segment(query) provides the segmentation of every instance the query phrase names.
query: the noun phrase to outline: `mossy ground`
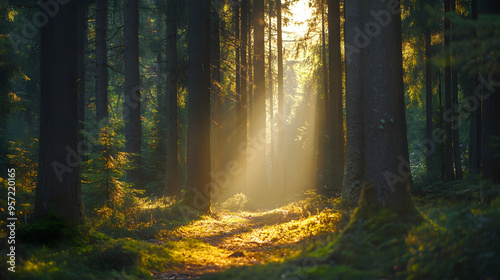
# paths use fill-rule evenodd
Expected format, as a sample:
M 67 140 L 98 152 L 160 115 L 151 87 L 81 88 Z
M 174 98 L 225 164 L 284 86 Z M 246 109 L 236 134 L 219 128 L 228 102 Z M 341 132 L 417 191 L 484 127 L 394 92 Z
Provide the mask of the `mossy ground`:
M 52 242 L 47 246 L 25 239 L 41 229 L 34 227 L 20 228 L 20 236 L 24 236 L 17 246 L 18 261 L 16 274 L 0 275 L 4 279 L 187 279 L 199 276 L 205 279 L 422 279 L 497 279 L 500 274 L 500 201 L 498 187 L 482 182 L 463 181 L 455 183 L 430 185 L 413 199 L 416 211 L 402 219 L 401 215 L 382 208 L 366 209 L 347 210 L 341 199 L 329 199 L 310 192 L 298 201 L 271 207 L 253 203 L 241 195 L 215 206 L 214 214 L 205 216 L 185 211 L 178 202 L 143 202 L 138 209 L 129 209 L 130 213 L 114 213 L 109 209 L 102 209 L 99 219 L 88 221 L 87 234 Z M 6 272 L 5 262 L 0 269 Z

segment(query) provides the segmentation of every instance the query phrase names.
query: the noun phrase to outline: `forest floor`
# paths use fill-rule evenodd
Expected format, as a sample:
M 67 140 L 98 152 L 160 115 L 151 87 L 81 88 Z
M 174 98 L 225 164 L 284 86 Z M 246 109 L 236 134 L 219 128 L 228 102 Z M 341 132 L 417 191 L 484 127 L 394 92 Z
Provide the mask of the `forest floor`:
M 186 262 L 166 271 L 151 271 L 156 279 L 199 279 L 199 276 L 222 271 L 232 267 L 246 266 L 279 261 L 286 257 L 300 252 L 312 237 L 334 231 L 339 219 L 338 213 L 330 212 L 321 212 L 305 217 L 301 208 L 296 205 L 292 206 L 288 205 L 270 210 L 264 209 L 253 211 L 231 212 L 220 213 L 197 221 L 172 231 L 167 232 L 159 239 L 149 241 L 160 245 L 169 241 L 177 241 L 189 239 L 195 239 L 212 247 L 211 253 L 194 252 L 195 256 L 186 255 Z
M 130 206 L 125 205 L 120 211 L 104 207 L 87 218 L 88 229 L 77 233 L 68 231 L 56 221 L 47 221 L 22 225 L 16 235 L 16 273 L 7 273 L 6 262 L 0 263 L 0 279 L 58 279 L 73 280 L 120 279 L 126 280 L 145 279 L 264 280 L 273 279 L 327 280 L 334 279 L 497 279 L 500 274 L 500 187 L 472 178 L 448 183 L 436 182 L 418 190 L 413 199 L 419 218 L 402 220 L 399 215 L 386 209 L 370 212 L 369 217 L 354 219 L 359 208 L 348 208 L 340 198 L 327 197 L 313 192 L 288 197 L 286 201 L 268 203 L 252 201 L 241 193 L 214 205 L 214 211 L 210 216 L 184 212 L 181 202 L 165 199 L 138 199 Z M 6 248 L 0 247 L 0 254 L 7 254 Z

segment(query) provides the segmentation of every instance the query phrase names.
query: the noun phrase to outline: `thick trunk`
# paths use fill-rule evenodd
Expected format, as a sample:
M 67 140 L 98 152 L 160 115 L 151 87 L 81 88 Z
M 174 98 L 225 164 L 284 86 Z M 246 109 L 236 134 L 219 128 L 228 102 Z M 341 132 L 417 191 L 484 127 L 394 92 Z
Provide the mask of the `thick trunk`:
M 342 66 L 341 49 L 340 38 L 341 34 L 340 29 L 340 4 L 339 0 L 328 0 L 328 18 L 329 72 L 329 117 L 328 121 L 331 140 L 331 155 L 330 153 L 332 191 L 339 190 L 342 186 L 344 171 L 344 132 L 343 109 L 342 82 L 343 69 Z
M 391 20 L 380 32 L 378 36 L 371 38 L 370 45 L 362 50 L 362 83 L 365 132 L 364 136 L 366 140 L 364 143 L 365 151 L 364 165 L 365 171 L 365 179 L 375 187 L 377 200 L 383 206 L 391 208 L 397 212 L 405 212 L 410 205 L 410 199 L 408 188 L 411 173 L 409 167 L 408 146 L 406 128 L 402 58 L 401 18 L 399 6 L 394 7 L 389 7 Z M 372 20 L 372 11 L 380 11 L 388 9 L 387 4 L 381 1 L 370 1 L 363 3 L 362 11 L 362 27 Z
M 364 164 L 363 160 L 364 156 L 364 140 L 363 135 L 364 131 L 363 118 L 363 100 L 362 89 L 361 68 L 361 55 L 353 51 L 356 45 L 355 42 L 356 35 L 355 28 L 360 28 L 361 24 L 360 13 L 359 15 L 360 5 L 359 0 L 352 0 L 345 3 L 345 16 L 346 20 L 345 25 L 346 57 L 346 125 L 346 170 L 343 183 L 343 198 L 352 203 L 356 202 L 359 197 L 363 180 Z
M 106 41 L 108 21 L 108 0 L 96 0 L 96 17 L 95 21 L 96 25 L 95 31 L 96 35 L 96 102 L 97 120 L 100 121 L 103 119 L 108 118 L 108 81 L 107 58 L 107 45 Z
M 185 199 L 186 204 L 195 209 L 204 213 L 209 213 L 211 206 L 211 193 L 212 191 L 210 173 L 211 173 L 210 136 L 210 1 L 205 1 L 189 0 L 189 17 L 188 34 L 189 46 L 188 91 L 188 132 L 187 155 L 187 175 L 186 186 L 188 190 Z
M 78 71 L 77 67 L 78 51 L 78 36 L 77 32 L 78 6 L 77 1 L 72 1 L 61 7 L 59 12 L 41 29 L 41 110 L 39 148 L 39 172 L 36 193 L 34 214 L 36 219 L 47 219 L 53 217 L 61 219 L 71 225 L 84 225 L 84 214 L 81 190 L 80 171 L 80 158 L 77 147 L 78 135 Z
M 486 77 L 486 84 L 483 88 L 483 96 L 486 96 L 483 100 L 483 105 L 482 140 L 481 165 L 483 178 L 491 180 L 496 184 L 500 184 L 500 127 L 499 123 L 500 119 L 500 110 L 498 109 L 500 106 L 500 75 L 497 69 L 496 73 L 489 77 Z M 490 0 L 486 0 L 481 3 L 482 5 L 480 12 L 482 14 L 491 14 L 500 15 L 500 4 L 498 1 Z
M 140 187 L 143 183 L 142 161 L 141 140 L 142 136 L 141 117 L 141 100 L 139 66 L 139 44 L 138 37 L 139 19 L 138 0 L 125 0 L 124 15 L 124 49 L 125 71 L 125 84 L 124 101 L 123 116 L 125 123 L 125 149 L 131 160 L 131 168 L 127 172 L 127 180 L 135 185 L 135 187 Z
M 179 182 L 178 149 L 177 140 L 178 142 L 177 111 L 177 85 L 178 75 L 177 50 L 177 24 L 178 0 L 168 0 L 167 5 L 167 31 L 166 54 L 167 63 L 166 99 L 166 112 L 167 116 L 166 129 L 166 151 L 167 155 L 166 170 L 166 193 L 176 196 L 180 195 Z
M 445 119 L 445 159 L 445 180 L 450 181 L 455 180 L 455 176 L 453 168 L 453 141 L 452 120 L 448 119 Z M 445 80 L 444 84 L 445 90 L 445 102 L 444 113 L 448 112 L 452 112 L 452 94 L 451 81 L 452 73 L 449 58 L 448 60 L 448 56 L 446 60 L 445 73 Z M 449 19 L 445 18 L 444 27 L 444 31 L 445 35 L 444 44 L 445 49 L 448 49 L 450 45 L 450 29 L 451 25 Z M 445 13 L 450 11 L 450 0 L 444 0 L 444 9 Z

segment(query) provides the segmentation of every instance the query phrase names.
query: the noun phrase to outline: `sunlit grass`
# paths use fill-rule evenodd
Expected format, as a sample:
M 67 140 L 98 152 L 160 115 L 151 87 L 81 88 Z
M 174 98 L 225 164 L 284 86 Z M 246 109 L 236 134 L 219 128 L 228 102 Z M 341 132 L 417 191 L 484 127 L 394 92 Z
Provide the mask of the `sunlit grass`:
M 84 240 L 74 240 L 66 245 L 56 243 L 50 247 L 31 246 L 22 250 L 27 252 L 22 262 L 18 266 L 19 272 L 16 276 L 20 279 L 106 279 L 116 277 L 123 279 L 143 279 L 184 271 L 189 274 L 195 274 L 220 271 L 228 268 L 260 263 L 282 262 L 291 256 L 297 255 L 314 241 L 315 237 L 338 232 L 341 217 L 340 212 L 334 209 L 332 201 L 313 193 L 308 193 L 302 201 L 289 203 L 273 209 L 258 211 L 221 211 L 209 216 L 192 216 L 186 219 L 179 215 L 179 205 L 172 201 L 141 201 L 128 211 L 134 214 L 133 220 L 127 219 L 125 214 L 114 211 L 102 214 L 101 221 L 94 228 Z M 251 204 L 249 208 L 258 207 Z

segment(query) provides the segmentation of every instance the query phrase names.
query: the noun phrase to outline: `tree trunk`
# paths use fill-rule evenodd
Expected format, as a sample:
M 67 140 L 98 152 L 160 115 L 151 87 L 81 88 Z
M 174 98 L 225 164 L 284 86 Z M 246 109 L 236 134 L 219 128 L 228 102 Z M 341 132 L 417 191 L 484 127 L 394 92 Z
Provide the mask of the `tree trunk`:
M 167 43 L 166 41 L 167 74 L 166 91 L 167 89 L 166 111 L 167 117 L 166 130 L 167 140 L 166 151 L 167 155 L 166 170 L 166 193 L 176 196 L 180 195 L 179 182 L 178 149 L 178 128 L 177 124 L 178 120 L 177 105 L 177 82 L 178 78 L 177 45 L 177 24 L 178 0 L 168 0 L 167 5 Z
M 324 110 L 320 116 L 320 136 L 321 138 L 319 143 L 320 147 L 319 158 L 319 170 L 323 179 L 320 186 L 324 185 L 331 189 L 332 170 L 330 170 L 330 157 L 332 149 L 331 144 L 331 140 L 329 128 L 330 128 L 329 124 L 331 112 L 330 106 L 329 83 L 328 68 L 326 46 L 325 14 L 324 1 L 326 0 L 321 0 L 321 28 L 322 50 L 322 56 L 323 84 Z
M 86 141 L 83 132 L 85 128 L 85 99 L 86 93 L 85 56 L 85 47 L 87 46 L 88 14 L 88 7 L 89 3 L 88 0 L 82 0 L 78 2 L 78 69 L 78 132 L 79 130 L 78 138 L 78 144 L 84 145 Z
M 287 190 L 286 172 L 285 155 L 285 140 L 284 136 L 286 125 L 284 111 L 285 102 L 284 101 L 284 82 L 283 59 L 283 50 L 282 27 L 282 21 L 281 0 L 277 0 L 276 5 L 277 3 L 277 55 L 278 71 L 277 75 L 278 93 L 278 121 L 279 119 L 278 128 L 278 171 L 277 175 L 280 179 L 279 186 L 283 191 L 286 196 Z
M 221 81 L 221 57 L 220 30 L 221 20 L 219 16 L 220 10 L 213 10 L 212 13 L 211 48 L 212 60 L 211 67 L 212 89 L 213 111 L 212 118 L 214 121 L 212 122 L 213 128 L 213 143 L 214 147 L 213 162 L 213 170 L 214 174 L 220 174 L 222 170 L 224 154 L 222 133 L 223 114 L 222 113 L 223 105 L 222 107 L 223 98 L 222 100 Z
M 433 104 L 432 81 L 432 71 L 431 58 L 432 54 L 431 49 L 432 48 L 431 41 L 431 31 L 429 26 L 425 26 L 425 65 L 426 101 L 426 139 L 432 139 L 433 123 L 432 121 L 433 117 Z M 426 168 L 429 173 L 434 171 L 433 153 L 429 151 L 426 155 Z
M 72 226 L 84 225 L 84 215 L 81 188 L 80 173 L 80 157 L 77 146 L 78 136 L 78 61 L 78 36 L 77 32 L 78 12 L 78 4 L 75 0 L 61 7 L 59 12 L 41 29 L 41 108 L 39 148 L 39 169 L 34 211 L 35 219 L 41 220 L 54 218 L 62 220 Z
M 330 153 L 332 191 L 341 190 L 344 172 L 344 131 L 343 108 L 342 82 L 343 70 L 342 64 L 340 39 L 341 34 L 340 29 L 340 4 L 339 0 L 328 0 L 328 14 L 329 70 L 329 107 L 330 111 L 328 120 L 330 129 L 331 145 L 331 155 Z
M 455 180 L 455 176 L 453 168 L 453 141 L 452 120 L 449 119 L 445 119 L 445 175 L 445 180 L 450 181 Z M 452 112 L 452 88 L 451 81 L 452 75 L 450 61 L 449 57 L 446 58 L 445 75 L 445 103 L 444 112 Z M 444 27 L 444 31 L 445 35 L 444 44 L 445 50 L 449 49 L 450 45 L 450 30 L 451 25 L 449 19 L 445 18 Z M 450 11 L 450 0 L 444 0 L 444 12 L 447 13 Z
M 108 0 L 96 0 L 96 15 L 95 22 L 96 26 L 95 30 L 96 34 L 96 45 L 95 49 L 96 55 L 96 102 L 97 120 L 100 121 L 108 118 L 108 81 L 107 58 L 107 43 L 106 39 L 107 35 L 108 17 Z
M 256 148 L 256 156 L 252 163 L 255 169 L 255 174 L 252 175 L 253 183 L 251 187 L 255 195 L 264 195 L 268 188 L 266 169 L 266 149 L 259 146 L 263 146 L 267 143 L 262 143 L 258 136 L 266 127 L 265 80 L 265 51 L 264 28 L 264 0 L 254 0 L 254 70 L 254 82 L 255 86 L 254 91 L 254 128 L 256 133 L 252 135 Z
M 491 76 L 486 78 L 485 86 L 483 88 L 483 94 L 485 97 L 483 100 L 483 105 L 482 140 L 481 166 L 482 170 L 483 178 L 491 180 L 496 184 L 500 184 L 500 127 L 499 123 L 500 117 L 500 110 L 498 109 L 500 106 L 500 75 L 498 70 Z M 500 4 L 498 1 L 488 0 L 483 0 L 481 8 L 481 14 L 491 14 L 500 15 Z
M 469 173 L 480 173 L 481 145 L 481 114 L 482 112 L 480 103 L 478 109 L 473 113 L 470 121 L 469 142 Z M 476 89 L 479 84 L 478 81 L 479 75 L 474 75 L 471 79 L 471 86 L 469 94 L 473 98 Z M 477 0 L 471 0 L 472 10 L 472 19 L 477 22 L 478 19 L 478 5 Z M 476 39 L 477 35 L 474 30 L 473 38 Z M 476 101 L 481 102 L 480 99 Z
M 124 49 L 125 71 L 125 86 L 123 116 L 125 123 L 125 149 L 132 161 L 131 167 L 127 172 L 127 180 L 132 183 L 137 187 L 143 186 L 143 181 L 141 141 L 142 136 L 141 117 L 141 100 L 139 66 L 139 44 L 138 37 L 139 19 L 138 0 L 125 0 L 124 15 Z
M 269 173 L 271 185 L 275 188 L 276 186 L 274 181 L 276 177 L 275 170 L 275 156 L 274 158 L 275 150 L 275 145 L 274 106 L 274 96 L 273 73 L 273 65 L 272 36 L 272 20 L 274 11 L 273 2 L 274 1 L 270 0 L 268 2 L 268 66 L 268 76 L 269 82 L 268 86 L 269 90 L 270 116 L 270 164 Z
M 364 164 L 363 160 L 364 156 L 364 140 L 363 136 L 364 132 L 362 83 L 361 74 L 362 67 L 360 54 L 354 51 L 356 45 L 355 40 L 356 36 L 355 28 L 361 28 L 361 20 L 359 12 L 361 8 L 361 4 L 359 0 L 345 1 L 345 31 L 346 51 L 345 50 L 346 71 L 346 170 L 343 182 L 343 190 L 342 195 L 344 199 L 352 204 L 358 200 L 363 180 Z
M 463 174 L 461 160 L 460 144 L 459 133 L 459 113 L 457 109 L 453 109 L 453 121 L 452 125 L 453 129 L 453 150 L 454 162 L 456 177 L 457 180 L 463 179 Z M 452 96 L 453 108 L 458 108 L 459 103 L 458 96 L 458 65 L 456 64 L 452 66 Z M 452 37 L 450 43 L 450 47 L 452 51 L 452 61 L 456 59 L 457 54 L 453 49 L 453 41 L 456 41 L 456 35 L 453 35 L 454 31 L 451 27 Z M 456 10 L 456 0 L 451 0 L 451 9 L 454 13 Z
M 399 4 L 398 7 L 389 7 L 391 20 L 380 32 L 378 36 L 371 38 L 370 45 L 362 50 L 362 84 L 365 132 L 364 137 L 365 156 L 364 161 L 365 179 L 374 186 L 377 201 L 384 207 L 388 207 L 399 213 L 404 213 L 411 204 L 408 190 L 410 175 L 405 113 L 402 54 L 401 19 Z M 380 11 L 387 10 L 387 3 L 380 1 L 371 1 L 363 3 L 362 11 L 362 27 L 373 20 L 371 11 Z
M 241 14 L 240 18 L 241 24 L 241 32 L 239 29 L 238 31 L 241 37 L 239 43 L 240 43 L 239 56 L 241 68 L 240 69 L 241 74 L 240 79 L 240 91 L 239 102 L 237 105 L 237 128 L 238 132 L 237 139 L 237 145 L 241 145 L 242 150 L 247 150 L 248 109 L 247 101 L 248 97 L 247 68 L 247 50 L 249 50 L 248 45 L 248 33 L 249 27 L 248 23 L 249 9 L 249 5 L 248 0 L 243 0 L 241 4 Z M 241 191 L 247 191 L 247 160 L 242 157 L 238 160 L 242 170 L 240 178 L 241 186 Z
M 212 189 L 211 185 L 210 132 L 210 1 L 205 1 L 189 0 L 189 22 L 188 29 L 189 51 L 188 86 L 188 132 L 187 155 L 187 177 L 186 186 L 188 190 L 185 199 L 186 204 L 195 209 L 203 213 L 210 213 L 211 209 L 211 195 Z

